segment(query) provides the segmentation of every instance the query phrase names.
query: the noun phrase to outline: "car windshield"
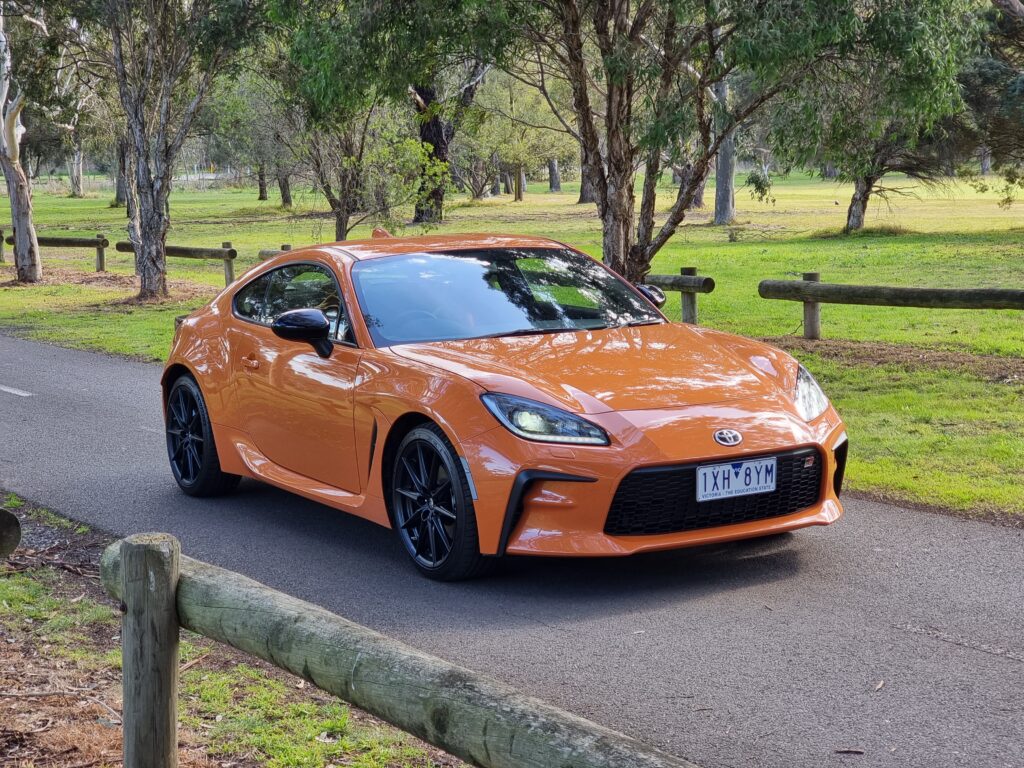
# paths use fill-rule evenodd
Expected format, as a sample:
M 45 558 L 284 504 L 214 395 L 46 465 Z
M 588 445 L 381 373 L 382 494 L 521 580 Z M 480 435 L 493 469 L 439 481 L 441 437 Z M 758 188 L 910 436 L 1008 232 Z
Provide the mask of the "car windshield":
M 620 279 L 592 259 L 567 249 L 512 249 L 507 248 L 403 255 L 357 262 L 352 271 L 354 285 L 368 329 L 377 347 L 408 343 L 587 330 L 664 322 L 651 305 Z

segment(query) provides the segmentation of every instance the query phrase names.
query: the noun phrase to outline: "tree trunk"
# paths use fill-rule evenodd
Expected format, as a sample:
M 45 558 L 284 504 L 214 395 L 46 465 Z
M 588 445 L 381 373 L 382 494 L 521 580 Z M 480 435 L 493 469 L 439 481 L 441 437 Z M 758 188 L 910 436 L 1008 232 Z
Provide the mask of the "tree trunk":
M 343 208 L 335 208 L 333 211 L 335 222 L 335 240 L 339 242 L 346 241 L 349 227 L 350 214 Z
M 127 199 L 127 194 L 126 181 L 128 172 L 126 165 L 127 144 L 123 138 L 118 140 L 117 147 L 118 161 L 115 182 L 115 194 L 112 207 L 122 207 L 126 205 Z
M 597 191 L 594 185 L 591 177 L 586 167 L 586 163 L 585 159 L 581 158 L 581 175 L 580 192 L 577 204 L 592 204 L 597 202 Z
M 166 202 L 159 189 L 159 184 L 148 185 L 149 189 L 139 183 L 138 193 L 133 202 L 137 212 L 135 226 L 130 225 L 129 229 L 136 256 L 136 272 L 140 280 L 140 287 L 138 298 L 143 300 L 164 298 L 168 295 L 166 275 L 166 236 L 169 226 Z
M 497 172 L 491 184 L 491 196 L 496 197 L 500 196 L 502 192 L 501 185 L 501 173 Z
M 847 222 L 845 229 L 847 233 L 864 228 L 866 210 L 876 179 L 869 177 L 855 179 L 855 188 L 848 211 Z
M 289 175 L 281 170 L 276 171 L 276 178 L 279 190 L 281 201 L 281 206 L 287 208 L 291 208 L 293 204 L 290 181 Z
M 419 137 L 422 144 L 427 147 L 430 159 L 434 164 L 441 163 L 447 165 L 449 158 L 449 131 L 438 104 L 436 86 L 414 86 L 420 116 Z M 437 223 L 443 220 L 443 208 L 445 192 L 443 180 L 438 181 L 435 177 L 425 175 L 421 183 L 420 194 L 415 206 L 414 223 Z
M 511 195 L 514 194 L 513 183 L 511 174 L 507 170 L 503 170 L 501 173 L 502 178 L 503 194 L 507 194 Z
M 992 156 L 990 148 L 988 146 L 982 145 L 979 149 L 979 154 L 980 170 L 982 175 L 990 175 L 992 168 Z
M 69 176 L 70 190 L 70 197 L 75 198 L 80 198 L 84 197 L 83 183 L 83 151 L 81 139 L 77 130 L 72 133 L 72 151 L 67 163 Z
M 258 194 L 258 201 L 268 201 L 268 194 L 266 170 L 264 165 L 260 164 L 257 168 Z
M 514 200 L 521 203 L 524 199 L 526 184 L 526 179 L 524 166 L 519 165 L 515 176 L 514 193 Z
M 624 157 L 620 167 L 616 167 L 610 162 L 607 177 L 607 191 L 602 212 L 602 254 L 604 263 L 631 282 L 638 283 L 647 275 L 648 267 L 643 258 L 630 258 L 634 236 L 635 200 L 632 162 Z
M 689 209 L 700 208 L 705 208 L 704 194 L 706 185 L 706 176 L 705 179 L 701 181 L 694 196 L 693 201 L 689 207 Z
M 14 239 L 14 259 L 17 281 L 29 283 L 41 281 L 42 275 L 40 252 L 33 220 L 32 201 L 28 178 L 17 159 L 13 162 L 5 153 L 0 152 L 0 167 L 6 180 L 9 198 Z
M 832 163 L 826 163 L 821 170 L 822 179 L 835 180 L 838 176 L 838 170 Z
M 715 159 L 716 176 L 714 225 L 724 225 L 732 223 L 735 218 L 735 185 L 736 157 L 734 132 L 730 132 L 722 141 Z M 723 79 L 716 83 L 713 90 L 718 102 L 716 117 L 716 130 L 724 131 L 728 123 L 728 111 L 729 87 L 727 81 Z
M 549 192 L 556 193 L 561 193 L 561 183 L 559 165 L 557 158 L 550 158 L 548 161 L 549 185 Z

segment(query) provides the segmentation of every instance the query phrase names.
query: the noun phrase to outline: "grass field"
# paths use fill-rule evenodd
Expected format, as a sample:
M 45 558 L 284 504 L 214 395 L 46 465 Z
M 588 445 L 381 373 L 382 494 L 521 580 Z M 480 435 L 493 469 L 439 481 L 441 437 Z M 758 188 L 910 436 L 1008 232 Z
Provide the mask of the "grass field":
M 848 485 L 855 490 L 973 513 L 1024 513 L 1024 315 L 1009 311 L 926 310 L 826 305 L 821 313 L 825 343 L 808 348 L 790 337 L 800 332 L 801 310 L 797 303 L 761 300 L 756 289 L 760 279 L 796 277 L 804 271 L 820 271 L 823 281 L 891 285 L 1024 288 L 1024 208 L 1000 209 L 996 194 L 980 194 L 961 184 L 930 190 L 898 178 L 888 183 L 910 193 L 871 204 L 867 232 L 840 237 L 850 189 L 797 176 L 777 182 L 774 205 L 754 202 L 743 188 L 737 192 L 738 222 L 729 228 L 708 225 L 710 211 L 696 211 L 654 262 L 654 272 L 675 273 L 682 266 L 694 266 L 717 281 L 715 293 L 699 297 L 702 324 L 775 342 L 792 349 L 818 374 L 849 423 L 852 446 Z M 93 254 L 44 251 L 44 268 L 50 268 L 54 280 L 34 288 L 0 287 L 0 324 L 15 332 L 59 343 L 154 359 L 165 356 L 176 315 L 199 305 L 223 285 L 221 263 L 170 259 L 173 299 L 163 305 L 139 307 L 118 302 L 132 294 L 130 255 L 108 253 L 109 275 L 98 282 L 89 276 Z M 212 246 L 229 239 L 240 252 L 236 273 L 255 263 L 259 248 L 315 243 L 331 238 L 332 222 L 312 193 L 299 194 L 294 211 L 283 211 L 273 202 L 257 203 L 252 189 L 176 193 L 172 200 L 171 244 Z M 600 226 L 592 206 L 578 206 L 572 184 L 560 196 L 546 193 L 544 185 L 531 185 L 525 202 L 515 204 L 507 197 L 476 203 L 454 196 L 442 232 L 481 231 L 537 234 L 552 237 L 600 256 Z M 35 202 L 39 233 L 89 235 L 101 232 L 122 240 L 125 211 L 109 208 L 103 196 L 78 200 L 40 194 Z M 667 313 L 679 317 L 678 295 L 670 295 Z M 369 235 L 363 226 L 353 236 Z
M 96 564 L 107 539 L 85 528 L 0 490 L 0 505 L 20 516 L 26 536 L 10 560 L 0 562 L 0 691 L 0 756 L 9 758 L 2 765 L 44 768 L 106 768 L 121 765 L 121 622 L 116 603 L 104 593 L 96 576 Z M 183 768 L 213 768 L 222 767 L 319 768 L 330 765 L 358 768 L 460 768 L 462 763 L 268 664 L 184 630 L 180 647 L 181 672 L 178 703 L 180 762 Z

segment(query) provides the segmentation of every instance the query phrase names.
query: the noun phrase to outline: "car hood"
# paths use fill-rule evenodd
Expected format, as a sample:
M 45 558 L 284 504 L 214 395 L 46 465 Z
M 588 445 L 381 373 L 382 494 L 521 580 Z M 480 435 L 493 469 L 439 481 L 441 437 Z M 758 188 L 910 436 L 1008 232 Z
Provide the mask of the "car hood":
M 576 332 L 449 341 L 401 345 L 391 348 L 396 354 L 452 372 L 477 383 L 486 390 L 504 392 L 549 402 L 576 412 L 595 413 L 703 405 L 761 396 L 778 391 L 776 382 L 742 355 L 728 348 L 729 335 L 717 334 L 712 338 L 683 324 L 666 323 L 653 325 Z

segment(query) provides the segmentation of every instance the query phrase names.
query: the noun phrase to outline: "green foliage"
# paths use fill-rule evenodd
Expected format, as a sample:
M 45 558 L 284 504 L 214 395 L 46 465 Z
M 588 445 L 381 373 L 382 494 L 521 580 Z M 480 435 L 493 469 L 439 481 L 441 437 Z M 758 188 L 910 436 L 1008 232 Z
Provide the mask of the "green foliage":
M 483 0 L 416 0 L 412 2 L 386 3 L 363 0 L 341 4 L 321 3 L 310 0 L 276 0 L 275 17 L 292 30 L 290 57 L 298 75 L 298 87 L 304 100 L 312 106 L 311 115 L 316 120 L 327 119 L 341 110 L 361 108 L 372 91 L 397 101 L 406 99 L 410 85 L 434 83 L 443 68 L 473 59 L 486 62 L 501 60 L 520 30 L 516 4 Z
M 829 163 L 839 170 L 841 179 L 877 178 L 889 171 L 902 171 L 926 180 L 942 173 L 942 161 L 925 147 L 926 139 L 934 139 L 937 122 L 962 108 L 957 77 L 968 55 L 975 49 L 978 33 L 973 0 L 940 0 L 927 3 L 900 3 L 874 2 L 848 5 L 854 36 L 846 39 L 841 47 L 845 55 L 822 62 L 804 86 L 781 100 L 773 114 L 769 142 L 782 162 L 808 168 Z

